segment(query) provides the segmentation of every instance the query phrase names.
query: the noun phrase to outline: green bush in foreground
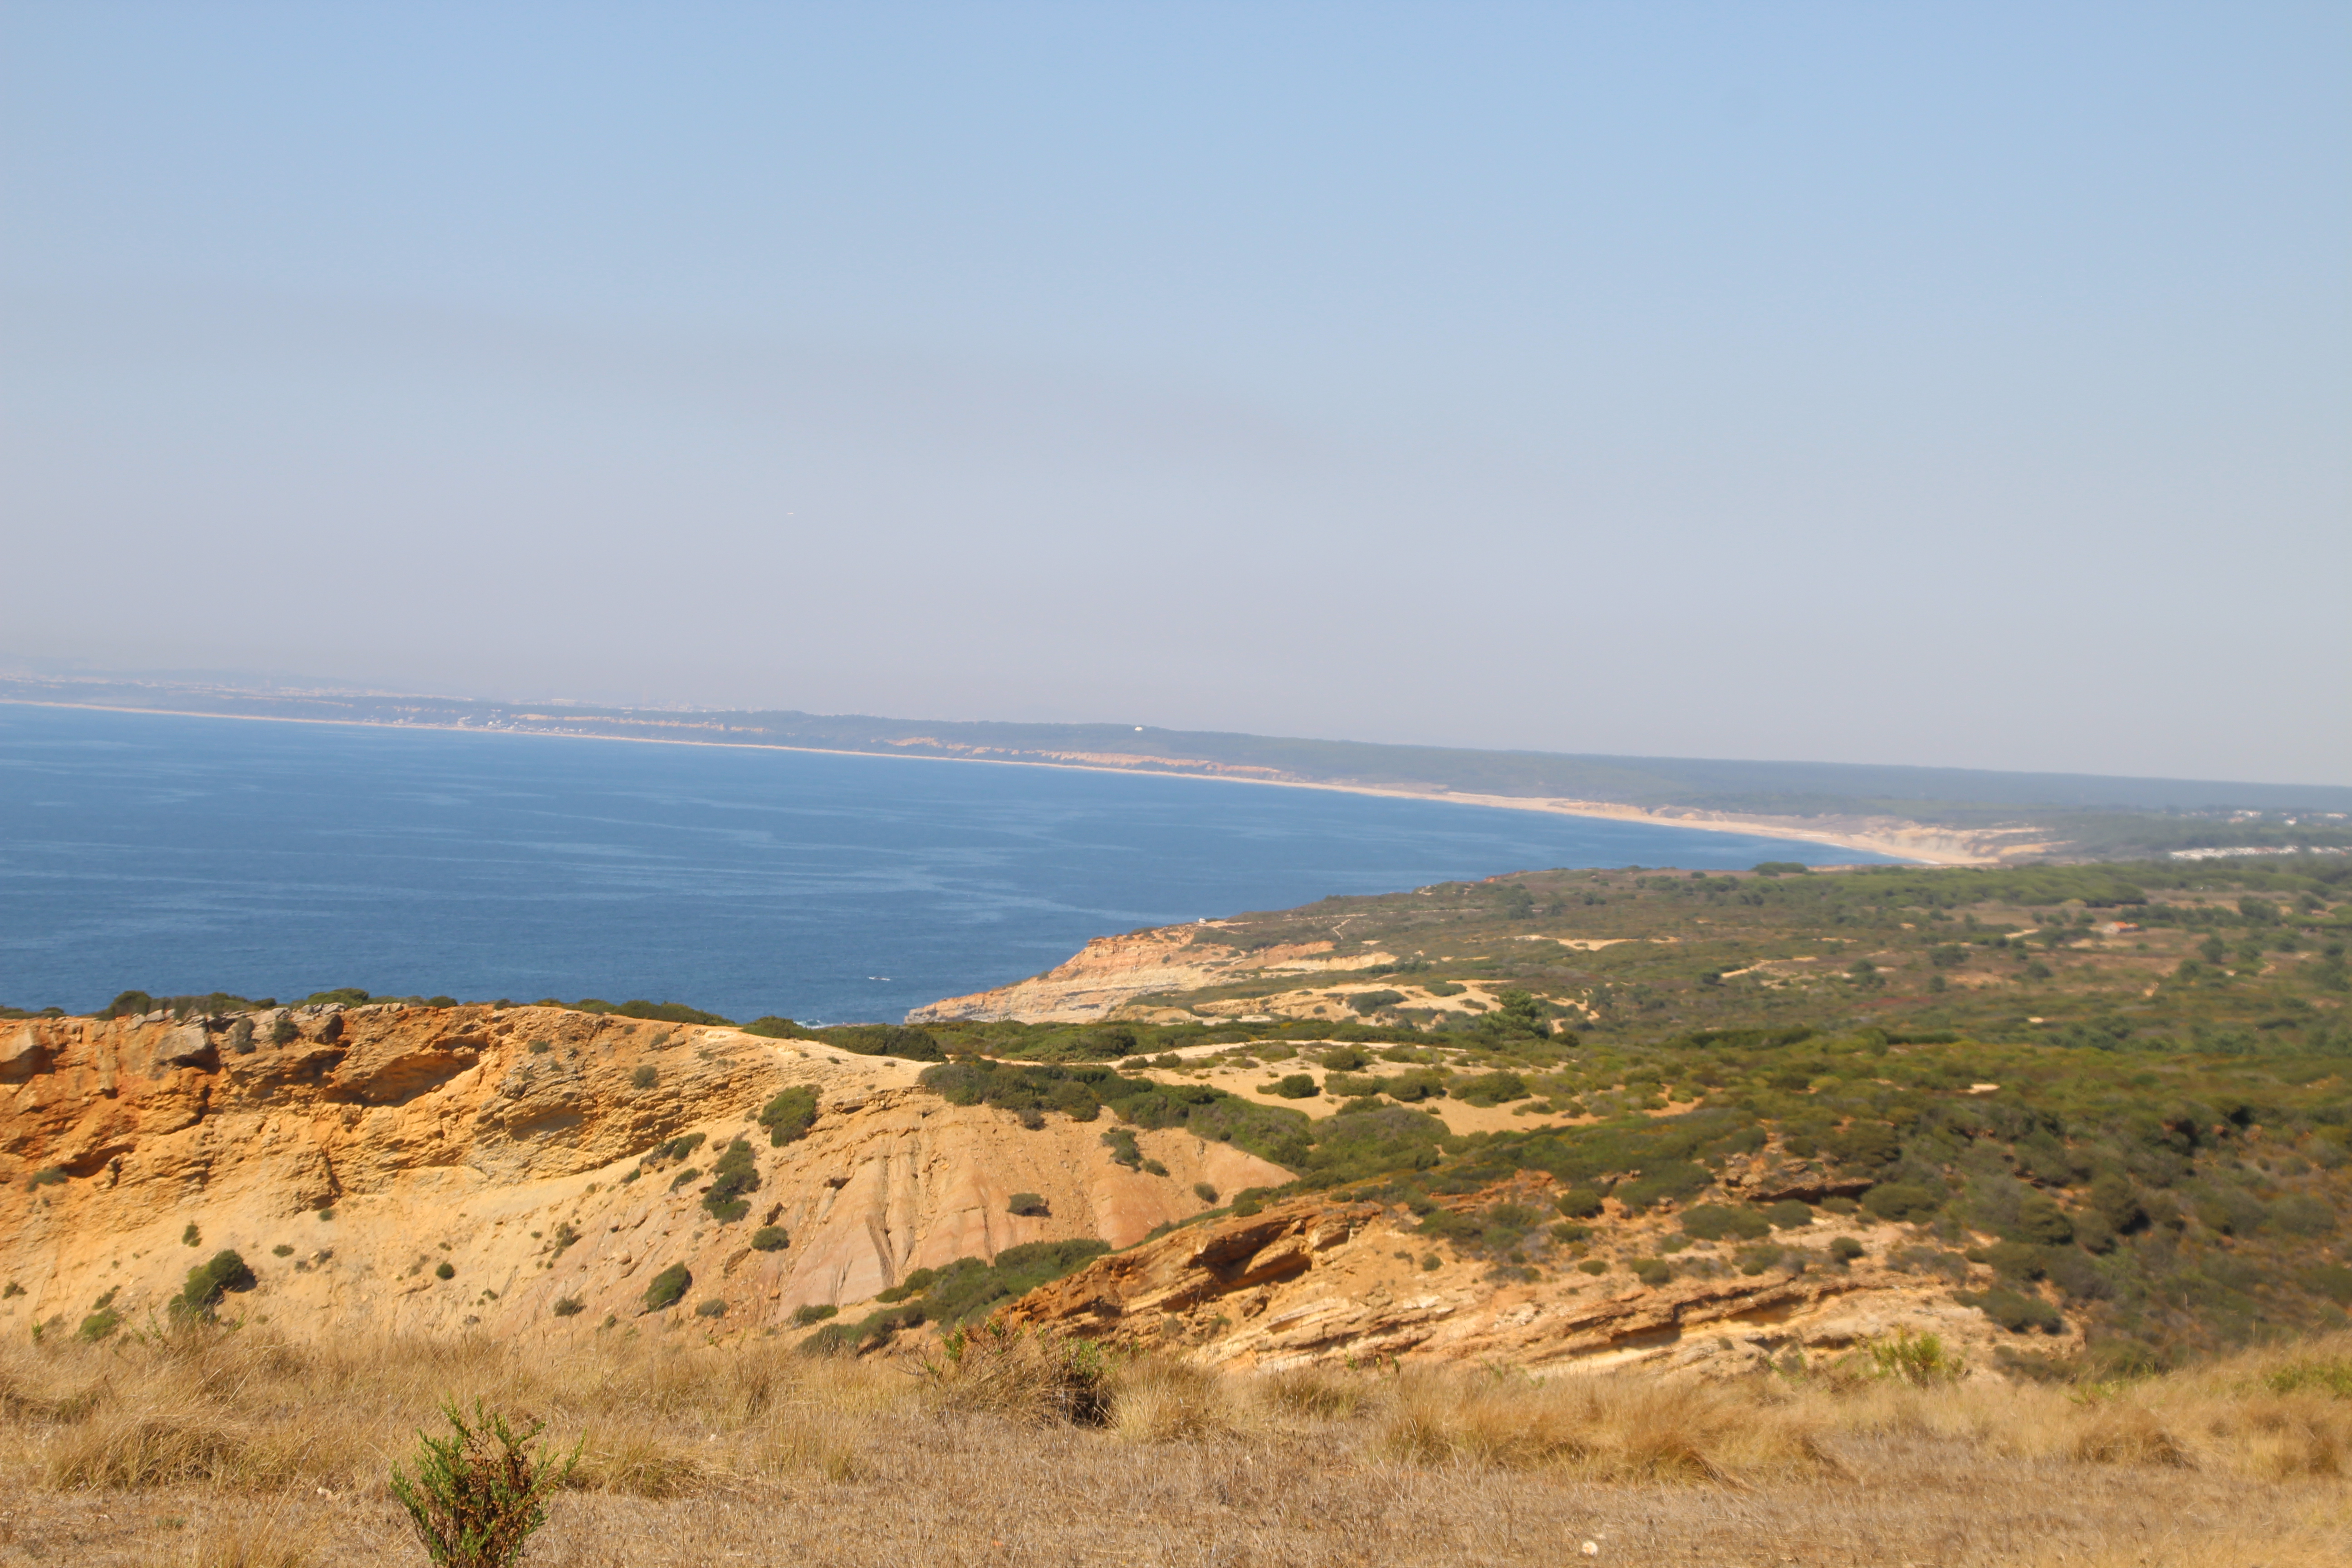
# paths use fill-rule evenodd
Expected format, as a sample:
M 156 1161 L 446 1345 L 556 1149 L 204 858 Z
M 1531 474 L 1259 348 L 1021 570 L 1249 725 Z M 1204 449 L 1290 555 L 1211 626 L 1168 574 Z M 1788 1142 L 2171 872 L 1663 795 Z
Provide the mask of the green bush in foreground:
M 563 1297 L 555 1301 L 551 1308 L 551 1314 L 561 1319 L 578 1315 L 585 1310 L 585 1303 L 576 1297 Z
M 764 1225 L 754 1231 L 748 1244 L 755 1250 L 765 1252 L 781 1250 L 789 1246 L 789 1235 L 783 1227 L 773 1225 Z
M 1045 1200 L 1039 1194 L 1033 1192 L 1021 1192 L 1011 1194 L 1007 1204 L 1007 1213 L 1017 1216 L 1042 1217 L 1048 1215 L 1049 1209 Z
M 678 1302 L 692 1284 L 692 1274 L 683 1263 L 671 1265 L 655 1277 L 644 1293 L 645 1311 L 649 1313 L 664 1310 Z
M 190 1269 L 180 1295 L 173 1299 L 170 1310 L 176 1318 L 210 1316 L 226 1292 L 251 1290 L 257 1282 L 256 1275 L 235 1249 L 223 1249 L 205 1263 Z
M 506 1568 L 519 1560 L 530 1535 L 544 1524 L 550 1500 L 569 1479 L 583 1450 L 579 1445 L 557 1465 L 531 1446 L 546 1425 L 536 1420 L 522 1433 L 512 1430 L 502 1412 L 488 1411 L 478 1398 L 470 1426 L 454 1400 L 441 1408 L 455 1435 L 440 1439 L 421 1432 L 414 1479 L 394 1464 L 389 1489 L 407 1510 L 431 1562 L 445 1568 Z

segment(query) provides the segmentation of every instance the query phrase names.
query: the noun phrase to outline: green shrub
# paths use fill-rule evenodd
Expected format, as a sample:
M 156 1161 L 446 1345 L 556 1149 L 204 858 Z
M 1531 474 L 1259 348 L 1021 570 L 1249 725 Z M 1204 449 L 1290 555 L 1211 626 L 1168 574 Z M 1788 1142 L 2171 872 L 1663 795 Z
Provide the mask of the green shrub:
M 2339 1399 L 2352 1399 L 2352 1361 L 2338 1359 L 2325 1361 L 2298 1361 L 2278 1369 L 2263 1378 L 2263 1385 L 2273 1393 L 2284 1395 L 2305 1391 L 2322 1393 Z
M 78 1330 L 78 1337 L 87 1342 L 97 1342 L 108 1337 L 120 1326 L 121 1316 L 102 1298 L 99 1308 L 82 1321 Z
M 2352 1307 L 2352 1268 L 2342 1265 L 2321 1264 L 2305 1270 L 2302 1278 L 2307 1288 L 2341 1306 Z
M 1966 1304 L 1977 1307 L 2001 1328 L 2012 1332 L 2025 1332 L 2037 1330 L 2054 1335 L 2064 1331 L 2063 1319 L 2056 1310 L 2036 1297 L 1999 1288 L 1979 1294 L 1957 1297 Z
M 805 1137 L 812 1127 L 817 1113 L 817 1098 L 814 1089 L 805 1086 L 794 1086 L 780 1091 L 764 1105 L 759 1115 L 759 1123 L 769 1130 L 772 1147 L 782 1147 Z
M 1361 1015 L 1370 1015 L 1405 1000 L 1404 994 L 1387 988 L 1352 994 L 1348 999 L 1348 1005 L 1354 1011 Z
M 1339 1046 L 1324 1052 L 1319 1059 L 1328 1070 L 1340 1072 L 1355 1072 L 1368 1065 L 1371 1058 L 1362 1048 L 1352 1046 Z
M 697 1317 L 707 1319 L 716 1319 L 724 1316 L 729 1309 L 723 1299 L 712 1298 L 700 1302 L 694 1310 Z
M 251 1290 L 258 1280 L 237 1251 L 224 1248 L 205 1263 L 189 1269 L 182 1291 L 171 1302 L 171 1312 L 177 1318 L 209 1317 L 226 1292 Z
M 1851 1262 L 1865 1256 L 1865 1249 L 1860 1242 L 1852 1237 L 1841 1236 L 1832 1240 L 1829 1249 L 1832 1256 L 1843 1261 Z
M 673 1192 L 699 1179 L 704 1174 L 699 1167 L 688 1166 L 675 1173 L 668 1189 Z
M 68 1179 L 68 1173 L 61 1167 L 52 1166 L 37 1170 L 27 1179 L 26 1187 L 35 1189 L 47 1185 L 64 1184 Z
M 191 1221 L 184 1228 L 180 1239 L 183 1245 L 193 1247 L 201 1245 L 201 1236 L 199 1227 L 195 1222 Z
M 1640 1213 L 1657 1202 L 1686 1199 L 1703 1191 L 1713 1183 L 1713 1174 L 1704 1166 L 1685 1160 L 1661 1159 L 1646 1162 L 1639 1177 L 1612 1190 L 1612 1194 L 1630 1212 Z
M 1587 1258 L 1579 1262 L 1576 1266 L 1579 1270 L 1591 1275 L 1599 1276 L 1608 1272 L 1610 1265 L 1606 1260 L 1599 1258 Z
M 1197 1198 L 1205 1205 L 1213 1205 L 1217 1204 L 1220 1196 L 1218 1189 L 1211 1184 L 1204 1182 L 1195 1183 L 1192 1189 Z
M 649 1313 L 664 1310 L 676 1304 L 681 1300 L 692 1283 L 692 1275 L 683 1262 L 670 1266 L 657 1274 L 650 1283 L 644 1295 L 645 1311 Z
M 640 1065 L 633 1071 L 630 1081 L 633 1088 L 639 1090 L 652 1089 L 658 1082 L 658 1072 L 655 1066 L 649 1063 Z
M 1373 1075 L 1334 1072 L 1326 1075 L 1325 1089 L 1331 1097 L 1358 1099 L 1378 1095 L 1382 1086 L 1382 1080 Z
M 1033 1192 L 1022 1192 L 1012 1194 L 1007 1203 L 1007 1212 L 1016 1216 L 1034 1217 L 1046 1217 L 1049 1214 L 1049 1206 L 1042 1195 Z
M 1601 1214 L 1603 1209 L 1602 1194 L 1591 1188 L 1571 1188 L 1558 1197 L 1555 1205 L 1564 1216 L 1573 1219 L 1591 1218 Z
M 1741 1273 L 1746 1276 L 1758 1276 L 1780 1264 L 1786 1256 L 1786 1250 L 1774 1242 L 1741 1248 L 1735 1258 Z
M 544 1422 L 533 1421 L 526 1431 L 515 1433 L 500 1412 L 488 1411 L 478 1398 L 470 1426 L 454 1401 L 441 1407 L 456 1436 L 438 1439 L 421 1432 L 414 1480 L 394 1465 L 389 1489 L 407 1510 L 432 1563 L 448 1568 L 506 1568 L 519 1561 L 530 1536 L 544 1523 L 550 1500 L 568 1481 L 583 1450 L 578 1445 L 558 1466 L 530 1446 L 544 1428 Z
M 822 1303 L 805 1303 L 793 1310 L 790 1321 L 795 1327 L 806 1327 L 837 1316 L 838 1309 L 835 1305 Z
M 1143 1159 L 1135 1133 L 1131 1130 L 1120 1128 L 1100 1134 L 1100 1143 L 1111 1150 L 1111 1157 L 1114 1163 L 1133 1169 L 1139 1169 Z
M 2044 1256 L 2042 1249 L 2030 1244 L 2002 1240 L 1979 1252 L 1971 1252 L 1969 1260 L 1988 1263 L 2004 1278 L 2029 1281 L 2042 1278 L 2045 1271 Z
M 433 1272 L 436 1278 L 445 1281 L 453 1279 L 456 1271 L 451 1262 L 445 1260 L 436 1265 Z
M 783 1227 L 773 1225 L 763 1225 L 753 1232 L 748 1243 L 755 1250 L 765 1252 L 781 1250 L 789 1246 L 789 1236 Z
M 1528 1098 L 1530 1093 L 1524 1079 L 1516 1073 L 1499 1070 L 1456 1079 L 1448 1088 L 1453 1097 L 1476 1106 L 1486 1107 Z
M 1399 1102 L 1412 1103 L 1447 1096 L 1446 1076 L 1433 1068 L 1423 1068 L 1395 1075 L 1381 1081 L 1383 1091 Z
M 2021 1200 L 2014 1227 L 2019 1239 L 2046 1246 L 2063 1246 L 2074 1240 L 2074 1227 L 2068 1216 L 2051 1198 L 2038 1193 L 2028 1194 Z
M 1670 1282 L 1674 1276 L 1673 1266 L 1662 1259 L 1652 1258 L 1633 1259 L 1629 1265 L 1630 1269 L 1645 1286 L 1659 1287 Z
M 290 1244 L 280 1243 L 272 1247 L 273 1255 L 279 1258 L 284 1258 L 291 1256 L 295 1249 Z
M 2272 1206 L 2271 1220 L 2277 1228 L 2290 1235 L 2304 1236 L 2325 1235 L 2336 1229 L 2337 1220 L 2334 1209 L 2322 1200 L 2306 1194 L 2292 1194 L 2281 1199 Z
M 1867 1170 L 1893 1163 L 1900 1155 L 1900 1142 L 1894 1127 L 1884 1122 L 1858 1121 L 1822 1140 L 1824 1151 L 1842 1164 Z
M 1862 1200 L 1862 1207 L 1880 1219 L 1897 1222 L 1923 1220 L 1932 1216 L 1941 1205 L 1940 1195 L 1913 1183 L 1884 1183 L 1870 1188 Z
M 299 1030 L 289 1016 L 280 1015 L 272 1024 L 269 1033 L 270 1042 L 275 1046 L 286 1046 L 299 1037 Z
M 937 1278 L 938 1270 L 922 1268 L 914 1271 L 896 1284 L 877 1292 L 874 1300 L 887 1304 L 895 1304 L 923 1293 Z
M 1772 1227 L 1765 1215 L 1748 1206 L 1703 1204 L 1692 1207 L 1682 1215 L 1682 1229 L 1690 1236 L 1705 1240 L 1721 1240 L 1735 1237 L 1750 1240 L 1759 1239 L 1769 1234 Z
M 1873 1373 L 1877 1378 L 1907 1383 L 1918 1387 L 1956 1380 L 1966 1373 L 1965 1363 L 1946 1347 L 1938 1335 L 1898 1330 L 1891 1339 L 1873 1343 L 1867 1348 Z
M 575 1297 L 558 1298 L 551 1309 L 552 1315 L 561 1318 L 567 1318 L 577 1315 L 584 1310 L 584 1302 Z
M 1295 1100 L 1315 1098 L 1322 1091 L 1311 1075 L 1303 1073 L 1287 1074 L 1269 1086 L 1265 1091 L 1280 1098 Z
M 1778 1229 L 1791 1229 L 1808 1226 L 1813 1223 L 1813 1214 L 1810 1205 L 1799 1200 L 1790 1199 L 1773 1203 L 1763 1210 L 1763 1216 L 1772 1227 Z
M 702 1197 L 702 1207 L 716 1220 L 725 1225 L 742 1219 L 751 1207 L 742 1194 L 757 1190 L 761 1184 L 752 1151 L 746 1139 L 739 1138 L 732 1140 L 712 1167 L 714 1180 Z

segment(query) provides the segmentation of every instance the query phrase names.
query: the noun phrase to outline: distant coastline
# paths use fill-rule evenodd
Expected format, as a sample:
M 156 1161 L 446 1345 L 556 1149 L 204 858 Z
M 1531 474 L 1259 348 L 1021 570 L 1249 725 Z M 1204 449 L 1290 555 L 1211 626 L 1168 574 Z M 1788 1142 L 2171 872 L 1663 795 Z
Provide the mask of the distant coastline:
M 1462 805 L 1769 837 L 1817 844 L 1931 865 L 1997 864 L 2001 857 L 1947 846 L 1958 837 L 1928 826 L 1889 818 L 1882 831 L 1843 832 L 1794 822 L 1616 803 L 1490 795 L 1445 789 L 1255 776 L 1241 773 L 1017 757 L 941 754 L 930 752 L 803 745 L 761 741 L 702 739 L 684 736 L 613 734 L 549 726 L 402 721 L 366 717 L 322 717 L 72 701 L 0 695 L 0 705 L 261 722 L 411 730 L 856 756 L 1171 777 Z
M 1180 730 L 1132 724 L 919 720 L 781 710 L 629 709 L 555 700 L 527 703 L 328 687 L 269 687 L 99 675 L 47 676 L 0 670 L 0 702 L 107 711 L 635 741 L 845 755 L 918 757 L 1097 772 L 1198 777 L 1751 836 L 1946 867 L 2150 858 L 2178 851 L 2352 847 L 2352 786 L 2273 784 L 1875 764 L 1622 756 L 1427 746 Z

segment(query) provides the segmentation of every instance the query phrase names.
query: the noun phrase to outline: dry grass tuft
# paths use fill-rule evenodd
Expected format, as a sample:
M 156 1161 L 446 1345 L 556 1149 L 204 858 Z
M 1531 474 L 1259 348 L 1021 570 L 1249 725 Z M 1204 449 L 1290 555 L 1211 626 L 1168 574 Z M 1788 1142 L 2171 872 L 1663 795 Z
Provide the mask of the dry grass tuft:
M 1552 1468 L 1593 1481 L 1735 1481 L 1818 1473 L 1836 1468 L 1823 1442 L 1827 1424 L 1793 1405 L 1709 1385 L 1631 1374 L 1538 1381 L 1520 1376 L 1417 1370 L 1402 1373 L 1381 1426 L 1379 1446 L 1392 1458 L 1417 1462 L 1463 1462 L 1514 1468 Z
M 1154 1443 L 1202 1438 L 1234 1430 L 1236 1412 L 1227 1394 L 1226 1380 L 1189 1362 L 1168 1356 L 1151 1355 L 1124 1362 L 1110 1373 L 1110 1427 L 1129 1441 Z
M 1360 1375 L 1311 1364 L 1284 1368 L 1255 1379 L 1253 1391 L 1261 1404 L 1287 1415 L 1322 1421 L 1342 1420 L 1354 1416 L 1365 1408 L 1371 1393 L 1371 1382 Z
M 310 1568 L 322 1561 L 304 1534 L 276 1514 L 206 1523 L 193 1532 L 185 1554 L 173 1561 L 186 1568 Z
M 2084 1462 L 2188 1468 L 2192 1463 L 2188 1451 L 2156 1413 L 2138 1404 L 2114 1405 L 2095 1413 L 2082 1427 L 2071 1446 L 2072 1457 Z
M 1058 1423 L 1097 1426 L 1108 1424 L 1110 1414 L 1110 1357 L 1098 1344 L 1036 1331 L 1013 1330 L 992 1321 L 971 1329 L 952 1331 L 941 1338 L 940 1351 L 922 1363 L 934 1406 L 940 1411 L 994 1416 L 1034 1427 Z

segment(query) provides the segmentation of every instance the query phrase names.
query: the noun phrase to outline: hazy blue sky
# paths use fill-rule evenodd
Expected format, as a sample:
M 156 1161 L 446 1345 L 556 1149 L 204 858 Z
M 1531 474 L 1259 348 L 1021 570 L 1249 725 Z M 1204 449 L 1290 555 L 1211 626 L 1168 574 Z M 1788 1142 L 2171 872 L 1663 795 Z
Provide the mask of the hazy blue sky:
M 2352 6 L 2326 5 L 0 5 L 0 288 L 4 288 L 0 662 L 281 672 L 455 692 L 1137 723 L 1589 752 L 1804 758 L 2352 783 Z

